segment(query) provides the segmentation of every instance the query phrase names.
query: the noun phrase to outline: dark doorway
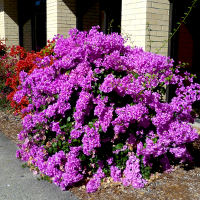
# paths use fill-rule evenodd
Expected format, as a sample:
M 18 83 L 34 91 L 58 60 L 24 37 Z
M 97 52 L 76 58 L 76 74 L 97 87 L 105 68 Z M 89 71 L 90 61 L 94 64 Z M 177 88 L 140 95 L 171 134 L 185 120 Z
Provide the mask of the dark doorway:
M 122 0 L 84 0 L 86 1 L 81 0 L 77 0 L 77 28 L 80 30 L 89 30 L 92 26 L 99 25 L 101 29 L 104 33 L 118 32 L 119 34 L 121 31 L 121 4 Z
M 179 30 L 176 34 L 174 38 L 172 39 L 171 48 L 171 57 L 173 57 L 177 64 L 179 60 L 180 61 L 183 62 L 188 63 L 188 65 L 186 69 L 192 73 L 196 74 L 198 78 L 197 80 L 200 82 L 200 58 L 199 60 L 200 54 L 200 31 L 199 27 L 200 11 L 200 2 L 198 2 L 192 11 L 187 19 L 185 24 L 182 24 Z M 189 0 L 183 0 L 181 1 L 175 1 L 173 2 L 172 21 L 172 25 L 174 28 L 177 27 L 176 23 L 179 22 L 184 15 L 184 13 L 188 11 L 188 7 L 193 3 Z
M 19 27 L 20 45 L 24 47 L 25 49 L 38 51 L 46 45 L 46 0 L 18 0 L 19 21 Z
M 102 13 L 104 13 L 104 17 L 102 21 L 104 24 L 104 32 L 107 33 L 116 32 L 121 33 L 121 7 L 122 1 L 120 0 L 109 0 L 111 1 L 105 0 L 100 0 L 101 10 Z M 104 19 L 104 23 L 103 21 Z

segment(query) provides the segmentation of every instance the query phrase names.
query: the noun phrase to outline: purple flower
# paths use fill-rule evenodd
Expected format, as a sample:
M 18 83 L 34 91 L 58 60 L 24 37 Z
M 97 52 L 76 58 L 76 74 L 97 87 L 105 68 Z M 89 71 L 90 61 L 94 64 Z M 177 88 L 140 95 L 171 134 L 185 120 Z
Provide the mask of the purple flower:
M 141 163 L 145 166 L 153 166 L 154 159 L 159 159 L 165 171 L 170 169 L 170 157 L 166 157 L 170 153 L 181 162 L 192 159 L 187 149 L 187 144 L 200 138 L 197 132 L 191 125 L 194 121 L 193 104 L 200 100 L 200 84 L 195 83 L 191 74 L 187 72 L 183 73 L 178 65 L 174 72 L 173 60 L 167 57 L 144 51 L 141 48 L 126 46 L 125 41 L 119 34 L 115 33 L 108 35 L 98 31 L 98 27 L 93 27 L 89 32 L 74 29 L 70 31 L 68 39 L 58 35 L 55 39 L 54 54 L 36 59 L 37 68 L 30 74 L 23 72 L 19 73 L 21 82 L 14 96 L 14 100 L 19 103 L 24 96 L 31 102 L 26 109 L 22 109 L 25 116 L 22 121 L 23 129 L 18 136 L 19 140 L 23 141 L 16 153 L 17 157 L 35 167 L 43 174 L 49 176 L 54 183 L 63 189 L 76 183 L 87 177 L 92 176 L 86 187 L 88 192 L 95 192 L 99 187 L 104 176 L 103 169 L 104 165 L 109 167 L 114 181 L 120 181 L 126 186 L 131 185 L 136 188 L 143 187 L 146 182 L 142 177 L 141 170 Z M 163 94 L 165 85 L 174 85 L 176 88 L 174 96 L 169 103 L 164 101 Z M 127 156 L 126 168 L 122 166 L 118 168 L 114 163 Z M 95 174 L 90 169 L 96 170 L 97 166 L 100 167 Z M 116 144 L 122 145 L 116 149 Z
M 147 182 L 142 178 L 142 176 L 140 172 L 140 162 L 138 158 L 137 159 L 135 155 L 131 155 L 127 161 L 126 163 L 126 167 L 123 173 L 124 175 L 124 177 L 122 181 L 125 186 L 127 186 L 131 185 L 135 188 L 140 188 L 145 186 L 143 185 Z
M 52 131 L 56 132 L 57 135 L 62 134 L 62 132 L 59 125 L 59 122 L 52 122 Z
M 90 126 L 85 126 L 85 133 L 82 140 L 83 146 L 83 152 L 84 154 L 89 156 L 94 149 L 101 146 L 100 141 L 100 136 L 97 130 L 93 128 L 88 127 Z
M 101 168 L 99 168 L 92 178 L 87 184 L 86 187 L 87 192 L 90 193 L 97 191 L 98 187 L 99 188 L 101 184 L 101 179 L 105 177 L 105 175 Z
M 115 166 L 111 166 L 110 168 L 111 172 L 111 174 L 110 174 L 114 181 L 117 182 L 121 181 L 122 173 L 122 172 L 119 168 Z
M 103 84 L 101 85 L 99 89 L 103 92 L 105 93 L 109 93 L 110 92 L 114 89 L 116 85 L 115 82 L 115 78 L 113 74 L 111 74 L 107 75 L 107 76 L 104 80 Z

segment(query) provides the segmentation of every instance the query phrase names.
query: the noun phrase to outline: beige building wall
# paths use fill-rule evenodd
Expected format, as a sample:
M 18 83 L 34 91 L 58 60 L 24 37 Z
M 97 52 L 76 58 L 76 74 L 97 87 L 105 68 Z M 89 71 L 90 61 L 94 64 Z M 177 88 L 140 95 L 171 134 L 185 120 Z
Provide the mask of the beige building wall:
M 51 40 L 55 35 L 60 34 L 64 35 L 65 37 L 68 36 L 68 33 L 71 28 L 75 28 L 76 26 L 76 0 L 70 0 L 72 1 L 64 0 L 47 0 L 47 39 L 49 39 Z
M 170 5 L 169 0 L 122 0 L 122 26 L 121 24 L 122 31 L 122 35 L 129 38 L 127 44 L 134 46 L 138 46 L 142 48 L 147 51 L 156 52 L 163 55 L 168 55 L 168 42 L 167 42 L 169 34 L 169 13 Z M 164 43 L 166 45 L 160 50 Z
M 68 36 L 68 33 L 71 28 L 76 28 L 76 0 L 59 0 L 58 5 L 58 33 L 64 35 L 65 37 Z
M 55 36 L 54 35 L 58 34 L 57 22 L 58 14 L 57 10 L 58 4 L 58 0 L 48 0 L 46 1 L 47 5 L 46 3 L 47 7 L 46 9 L 47 15 L 47 39 L 51 39 Z
M 169 21 L 170 19 L 169 14 L 170 8 L 170 4 L 169 0 L 148 0 L 147 3 L 147 22 L 146 39 L 146 43 L 145 50 L 155 52 L 164 55 L 168 56 L 168 48 L 169 28 L 170 23 Z
M 6 39 L 6 43 L 8 46 L 11 45 L 19 45 L 19 35 L 18 20 L 17 5 L 17 1 L 15 0 L 0 0 L 0 38 Z
M 168 38 L 169 34 L 169 13 L 170 5 L 169 0 L 122 0 L 122 20 L 121 24 L 122 34 L 125 37 L 130 37 L 129 44 L 133 46 L 137 46 L 142 47 L 147 51 L 155 52 L 159 50 L 159 54 L 168 55 L 168 42 L 165 42 L 165 46 L 161 49 L 160 48 Z M 61 34 L 68 37 L 68 31 L 72 28 L 76 28 L 76 0 L 47 0 L 47 39 L 52 39 L 54 35 Z M 7 38 L 7 45 L 19 45 L 19 34 L 17 14 L 17 0 L 0 0 L 0 38 Z M 100 11 L 98 3 L 100 1 L 96 1 L 97 3 L 92 6 L 83 17 L 83 26 L 85 30 L 90 29 L 92 25 L 100 24 Z M 30 30 L 26 29 L 24 33 L 24 44 L 28 50 L 30 47 L 30 40 L 31 34 Z M 28 21 L 27 22 L 27 27 L 31 27 Z
M 15 0 L 8 0 L 10 1 L 4 0 L 4 20 L 5 34 L 5 38 L 7 39 L 6 43 L 8 46 L 11 45 L 19 45 L 19 33 L 18 20 L 17 5 L 17 1 Z
M 137 46 L 145 48 L 146 43 L 145 45 L 146 26 L 146 22 L 147 4 L 147 0 L 122 0 L 122 7 L 121 26 L 121 30 L 122 34 L 125 38 L 128 37 L 129 39 L 128 44 L 132 46 Z
M 5 30 L 4 15 L 5 15 L 4 12 L 4 0 L 0 0 L 0 39 L 5 39 Z

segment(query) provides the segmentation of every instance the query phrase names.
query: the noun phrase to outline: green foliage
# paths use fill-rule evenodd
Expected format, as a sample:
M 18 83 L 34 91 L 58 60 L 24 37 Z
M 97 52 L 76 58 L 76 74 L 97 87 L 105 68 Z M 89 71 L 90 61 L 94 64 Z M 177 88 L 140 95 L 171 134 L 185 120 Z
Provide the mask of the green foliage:
M 22 168 L 24 168 L 28 167 L 27 163 L 23 163 L 22 166 Z
M 113 150 L 117 150 L 122 149 L 123 145 L 123 143 L 118 143 L 113 149 Z
M 65 141 L 64 142 L 63 140 L 61 149 L 66 153 L 70 152 L 69 151 L 69 143 Z
M 149 179 L 151 174 L 151 167 L 149 166 L 144 166 L 144 164 L 141 164 L 141 173 L 143 178 L 145 179 Z
M 116 165 L 118 168 L 123 169 L 126 167 L 126 162 L 128 159 L 128 150 L 124 150 L 126 151 L 121 151 L 117 154 L 114 154 L 114 160 L 116 164 Z
M 47 181 L 51 183 L 52 183 L 52 181 L 50 177 L 46 175 L 41 175 L 41 177 L 36 179 L 41 180 Z

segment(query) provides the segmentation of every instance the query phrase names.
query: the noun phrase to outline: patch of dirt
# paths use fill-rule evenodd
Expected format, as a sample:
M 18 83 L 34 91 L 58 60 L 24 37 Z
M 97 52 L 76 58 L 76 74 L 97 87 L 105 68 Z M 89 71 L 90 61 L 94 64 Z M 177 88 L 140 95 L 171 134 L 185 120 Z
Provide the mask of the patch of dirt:
M 100 189 L 96 193 L 90 194 L 86 194 L 84 186 L 74 187 L 69 190 L 72 192 L 78 197 L 83 200 L 200 200 L 200 168 L 191 169 L 190 171 L 184 169 L 179 166 L 173 172 L 160 174 L 153 180 L 144 188 L 140 189 L 135 189 L 130 186 L 128 187 L 124 187 L 120 184 L 111 182 L 110 184 L 103 183 Z
M 19 115 L 15 116 L 11 111 L 1 111 L 0 109 L 0 131 L 5 134 L 5 135 L 16 143 L 20 143 L 19 142 L 17 138 L 17 134 L 22 130 L 21 120 L 21 117 Z
M 156 174 L 152 176 L 148 184 L 142 189 L 135 189 L 132 187 L 124 187 L 119 183 L 114 183 L 111 178 L 107 178 L 102 184 L 98 191 L 91 194 L 87 194 L 84 185 L 75 186 L 69 190 L 76 196 L 80 199 L 85 200 L 200 200 L 200 141 L 196 141 L 192 146 L 192 152 L 195 156 L 194 163 L 189 166 L 179 166 L 175 167 L 171 173 Z M 16 143 L 18 144 L 17 135 L 22 129 L 21 120 L 21 116 L 14 116 L 13 113 L 0 110 L 0 131 L 4 133 L 5 135 Z

